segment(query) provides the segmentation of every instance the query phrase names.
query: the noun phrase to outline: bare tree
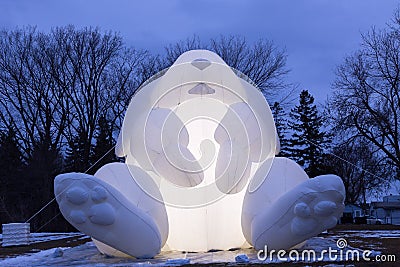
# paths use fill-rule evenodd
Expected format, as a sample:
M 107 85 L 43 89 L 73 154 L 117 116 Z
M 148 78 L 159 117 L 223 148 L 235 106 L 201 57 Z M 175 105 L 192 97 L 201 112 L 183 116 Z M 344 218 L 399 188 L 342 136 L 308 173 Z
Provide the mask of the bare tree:
M 199 37 L 196 35 L 193 36 L 184 40 L 179 41 L 174 44 L 171 44 L 166 47 L 165 48 L 165 56 L 163 56 L 163 64 L 164 68 L 171 66 L 176 60 L 180 55 L 187 51 L 191 50 L 202 49 L 206 49 L 205 45 L 201 44 Z
M 66 28 L 58 28 L 53 31 L 56 38 L 66 36 L 61 50 L 67 55 L 68 63 L 63 76 L 67 77 L 69 86 L 65 90 L 68 97 L 70 108 L 70 113 L 66 135 L 67 141 L 71 144 L 76 134 L 79 133 L 80 136 L 87 141 L 83 143 L 82 155 L 83 161 L 88 163 L 97 122 L 101 115 L 107 113 L 107 110 L 113 105 L 111 99 L 115 92 L 115 87 L 107 87 L 108 67 L 117 56 L 122 49 L 122 39 L 117 35 L 110 33 L 103 34 L 97 29 L 86 28 L 81 30 L 77 30 L 72 27 Z
M 126 47 L 120 54 L 119 58 L 110 65 L 105 81 L 106 87 L 110 89 L 108 92 L 109 96 L 107 97 L 110 101 L 109 110 L 109 119 L 115 131 L 118 131 L 122 126 L 123 119 L 127 108 L 136 90 L 145 82 L 164 68 L 164 66 L 159 56 L 155 56 L 146 51 L 137 51 Z M 115 134 L 117 137 L 117 132 Z
M 220 36 L 219 38 L 213 39 L 212 38 L 210 48 L 222 57 L 223 60 L 231 67 L 238 70 L 250 78 L 266 95 L 271 97 L 274 96 L 283 89 L 289 87 L 285 80 L 285 78 L 289 71 L 286 67 L 286 61 L 287 57 L 285 49 L 279 49 L 272 41 L 266 40 L 260 40 L 250 46 L 244 37 L 234 36 Z
M 82 136 L 85 146 L 83 156 L 88 160 L 99 118 L 105 115 L 115 131 L 118 131 L 122 124 L 123 115 L 135 91 L 142 83 L 160 70 L 163 66 L 159 56 L 152 56 L 146 51 L 140 51 L 125 47 L 120 36 L 110 32 L 103 33 L 98 29 L 91 28 L 77 29 L 71 26 L 52 29 L 51 33 L 40 33 L 34 27 L 0 32 L 0 120 L 2 128 L 6 129 L 12 126 L 16 129 L 26 160 L 32 155 L 34 147 L 45 146 L 52 150 L 60 149 L 64 150 L 66 145 L 71 145 L 77 134 Z
M 69 86 L 66 91 L 71 111 L 66 132 L 66 138 L 70 147 L 77 146 L 73 144 L 78 138 L 82 147 L 79 148 L 81 161 L 86 164 L 82 169 L 89 167 L 90 154 L 93 148 L 95 134 L 100 118 L 104 116 L 111 125 L 113 131 L 117 134 L 122 124 L 124 113 L 136 89 L 146 80 L 159 70 L 159 62 L 158 57 L 153 57 L 146 51 L 139 51 L 131 48 L 127 48 L 123 45 L 121 37 L 112 33 L 102 33 L 97 29 L 86 28 L 82 30 L 59 28 L 54 31 L 55 36 L 66 36 L 62 49 L 68 57 L 68 67 L 61 76 L 67 78 Z
M 336 146 L 332 150 L 332 154 L 327 154 L 325 161 L 325 167 L 331 172 L 336 174 L 342 178 L 346 191 L 346 203 L 366 203 L 367 199 L 366 198 L 369 192 L 382 186 L 388 182 L 386 179 L 387 171 L 385 167 L 384 168 L 385 163 L 371 148 L 367 141 L 358 138 L 344 142 Z
M 268 40 L 260 40 L 252 45 L 248 43 L 244 37 L 236 36 L 221 36 L 210 40 L 209 44 L 203 45 L 197 36 L 195 36 L 166 47 L 166 55 L 164 61 L 164 66 L 168 67 L 176 60 L 179 55 L 189 50 L 198 49 L 208 49 L 217 53 L 228 65 L 242 73 L 258 86 L 266 96 L 273 97 L 284 89 L 291 87 L 285 80 L 289 71 L 286 67 L 286 61 L 287 57 L 285 49 L 280 49 L 272 42 Z
M 353 138 L 362 137 L 366 139 L 400 170 L 400 145 L 399 141 L 400 135 L 400 91 L 399 87 L 400 77 L 400 24 L 399 13 L 397 12 L 393 23 L 388 29 L 382 30 L 371 29 L 368 33 L 363 35 L 363 42 L 361 48 L 354 54 L 345 58 L 344 63 L 338 67 L 336 74 L 336 80 L 334 84 L 334 95 L 330 102 L 330 106 L 333 110 L 332 113 L 338 129 L 347 131 L 348 135 Z M 399 173 L 396 179 L 400 179 Z
M 127 48 L 123 45 L 121 37 L 114 33 L 104 33 L 92 28 L 76 29 L 71 26 L 52 29 L 51 33 L 41 33 L 32 27 L 0 32 L 0 126 L 2 130 L 15 129 L 17 144 L 23 153 L 24 168 L 22 177 L 27 183 L 26 188 L 20 184 L 18 193 L 25 199 L 26 206 L 20 206 L 18 210 L 12 211 L 20 217 L 38 209 L 53 196 L 52 180 L 63 168 L 63 155 L 79 135 L 83 149 L 79 155 L 83 160 L 82 169 L 89 167 L 93 148 L 100 118 L 106 117 L 113 130 L 117 131 L 121 125 L 123 115 L 135 90 L 143 81 L 156 72 L 158 58 L 152 57 L 146 52 Z M 32 225 L 39 225 L 58 211 L 54 206 L 53 212 L 34 220 Z M 13 198 L 12 192 L 6 192 L 4 196 L 9 200 Z
M 48 36 L 36 32 L 35 27 L 9 32 L 3 30 L 0 34 L 0 103 L 1 113 L 0 118 L 4 126 L 14 128 L 21 143 L 26 157 L 32 156 L 33 148 L 39 144 L 43 144 L 50 149 L 58 149 L 66 126 L 66 114 L 67 110 L 64 106 L 65 98 L 65 93 L 51 74 L 53 68 L 59 68 L 62 62 L 57 60 L 56 50 L 52 41 Z

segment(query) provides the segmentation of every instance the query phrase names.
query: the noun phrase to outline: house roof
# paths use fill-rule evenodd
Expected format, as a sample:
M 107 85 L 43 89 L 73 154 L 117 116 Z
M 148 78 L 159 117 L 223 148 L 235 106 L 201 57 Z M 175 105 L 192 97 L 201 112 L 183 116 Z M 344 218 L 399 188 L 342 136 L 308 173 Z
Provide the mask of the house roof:
M 376 208 L 391 209 L 400 209 L 400 202 L 372 202 L 371 205 L 372 208 Z

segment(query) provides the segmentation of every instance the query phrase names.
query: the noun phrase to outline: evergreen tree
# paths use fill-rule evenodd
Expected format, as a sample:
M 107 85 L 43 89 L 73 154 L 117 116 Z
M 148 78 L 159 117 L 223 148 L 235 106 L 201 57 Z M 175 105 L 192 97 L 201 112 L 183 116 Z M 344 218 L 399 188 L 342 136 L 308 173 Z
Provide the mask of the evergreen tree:
M 321 128 L 323 124 L 323 118 L 318 113 L 317 107 L 314 103 L 314 98 L 307 90 L 303 90 L 300 94 L 299 104 L 292 109 L 290 113 L 290 120 L 287 124 L 293 132 L 290 140 L 288 150 L 290 157 L 303 167 L 311 178 L 323 173 L 323 166 L 324 150 L 329 142 L 327 138 L 328 136 Z
M 91 163 L 96 164 L 91 171 L 92 172 L 104 165 L 111 162 L 117 161 L 114 151 L 109 150 L 114 147 L 114 140 L 112 134 L 112 127 L 105 115 L 104 115 L 99 118 L 98 125 L 96 131 L 95 138 L 96 142 L 93 148 L 91 156 Z
M 1 175 L 11 175 L 16 171 L 21 171 L 23 164 L 22 158 L 22 154 L 19 148 L 18 143 L 16 136 L 15 130 L 13 128 L 9 128 L 6 133 L 2 133 L 0 136 L 0 158 L 2 159 L 0 162 L 0 169 Z
M 287 123 L 286 114 L 279 102 L 274 102 L 273 106 L 271 108 L 272 113 L 274 120 L 278 138 L 279 138 L 280 146 L 280 151 L 279 155 L 282 156 L 286 156 L 288 155 L 287 151 L 288 145 L 288 141 L 286 137 L 287 135 Z
M 24 182 L 22 172 L 24 165 L 23 159 L 16 136 L 15 130 L 12 128 L 8 128 L 6 133 L 0 133 L 0 184 L 1 182 L 0 191 L 0 223 L 5 223 L 16 220 L 22 217 L 15 211 L 19 208 L 20 204 L 23 200 L 21 194 L 22 191 L 26 185 Z
M 62 166 L 63 158 L 59 150 L 51 147 L 50 142 L 41 142 L 39 141 L 35 143 L 31 157 L 27 160 L 27 164 L 24 170 L 24 179 L 28 184 L 24 192 L 25 196 L 23 198 L 28 210 L 23 219 L 29 218 L 34 212 L 40 209 L 54 197 L 54 177 L 62 172 Z M 49 207 L 41 212 L 30 221 L 32 229 L 37 229 L 46 223 L 51 218 L 55 216 L 59 211 L 56 203 L 52 203 Z

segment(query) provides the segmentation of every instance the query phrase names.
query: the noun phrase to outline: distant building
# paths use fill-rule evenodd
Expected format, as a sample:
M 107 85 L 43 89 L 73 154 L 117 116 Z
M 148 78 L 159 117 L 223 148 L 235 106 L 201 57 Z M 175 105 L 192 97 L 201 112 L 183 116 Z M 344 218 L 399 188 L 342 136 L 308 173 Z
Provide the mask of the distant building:
M 390 224 L 400 225 L 400 195 L 390 195 L 383 197 L 383 202 L 371 202 L 370 211 L 370 215 L 379 219 L 383 220 L 385 223 Z
M 351 223 L 356 223 L 358 217 L 359 218 L 364 217 L 364 211 L 360 206 L 352 204 L 346 204 L 344 209 L 343 214 L 339 221 L 340 224 Z

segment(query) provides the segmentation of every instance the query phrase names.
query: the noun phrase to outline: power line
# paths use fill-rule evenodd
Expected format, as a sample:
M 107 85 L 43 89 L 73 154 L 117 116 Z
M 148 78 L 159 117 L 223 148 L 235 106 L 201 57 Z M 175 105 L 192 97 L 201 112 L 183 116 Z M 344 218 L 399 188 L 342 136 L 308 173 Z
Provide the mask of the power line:
M 327 154 L 329 154 L 345 162 L 362 171 L 363 171 L 368 174 L 376 178 L 380 179 L 382 178 L 368 171 L 345 159 L 331 152 L 327 152 Z M 313 145 L 321 149 L 325 149 L 324 148 L 317 144 L 307 139 L 303 138 L 306 142 L 308 142 Z

